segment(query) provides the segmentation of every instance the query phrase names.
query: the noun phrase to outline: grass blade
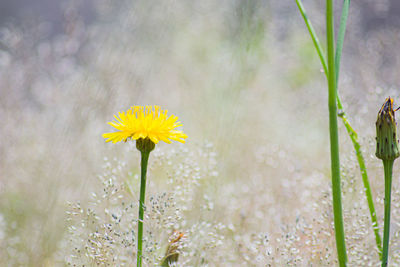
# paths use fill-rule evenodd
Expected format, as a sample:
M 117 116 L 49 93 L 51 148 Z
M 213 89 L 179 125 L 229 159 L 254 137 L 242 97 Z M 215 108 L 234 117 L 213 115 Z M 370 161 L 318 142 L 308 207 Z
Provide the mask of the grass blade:
M 347 21 L 350 3 L 350 0 L 344 0 L 342 9 L 342 13 L 340 22 L 339 31 L 337 39 L 335 55 L 335 62 L 336 84 L 337 86 L 339 75 L 341 57 L 344 39 L 345 34 L 346 30 Z
M 328 75 L 328 70 L 323 52 L 318 38 L 312 25 L 310 20 L 309 20 L 301 0 L 296 0 L 296 3 L 303 18 L 308 29 L 313 42 L 319 56 L 322 65 L 324 70 L 325 75 Z

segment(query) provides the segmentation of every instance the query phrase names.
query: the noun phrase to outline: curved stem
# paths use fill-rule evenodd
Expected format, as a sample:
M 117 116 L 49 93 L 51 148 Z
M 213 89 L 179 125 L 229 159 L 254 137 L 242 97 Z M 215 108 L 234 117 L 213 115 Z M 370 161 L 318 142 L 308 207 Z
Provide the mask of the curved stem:
M 369 181 L 367 170 L 364 157 L 361 150 L 361 146 L 358 140 L 358 136 L 356 131 L 352 128 L 347 118 L 344 112 L 339 115 L 342 119 L 353 145 L 359 166 L 360 171 L 366 196 L 370 214 L 371 222 L 375 237 L 376 244 L 378 251 L 379 258 L 382 259 L 382 242 L 381 237 L 379 231 L 379 227 L 375 208 L 373 200 L 371 187 Z M 343 108 L 339 98 L 337 100 L 339 110 Z
M 141 267 L 142 265 L 142 250 L 143 228 L 144 206 L 145 200 L 146 178 L 148 160 L 150 152 L 141 152 L 141 179 L 140 192 L 139 209 L 138 230 L 138 238 L 137 243 L 138 241 L 137 250 L 137 267 Z
M 343 45 L 346 29 L 348 15 L 350 3 L 350 0 L 344 0 L 343 3 L 342 11 L 339 29 L 337 40 L 336 52 L 335 53 L 335 59 L 336 79 L 336 83 L 338 82 L 340 65 L 342 51 Z
M 322 65 L 326 76 L 328 75 L 328 70 L 325 58 L 319 41 L 310 20 L 309 20 L 301 0 L 296 0 L 297 5 L 302 16 L 308 29 L 314 45 L 316 49 Z
M 388 264 L 389 241 L 390 225 L 390 219 L 391 197 L 391 188 L 392 178 L 393 160 L 383 160 L 384 169 L 385 181 L 385 194 L 384 205 L 385 209 L 384 220 L 384 236 L 382 260 L 382 267 L 386 267 Z

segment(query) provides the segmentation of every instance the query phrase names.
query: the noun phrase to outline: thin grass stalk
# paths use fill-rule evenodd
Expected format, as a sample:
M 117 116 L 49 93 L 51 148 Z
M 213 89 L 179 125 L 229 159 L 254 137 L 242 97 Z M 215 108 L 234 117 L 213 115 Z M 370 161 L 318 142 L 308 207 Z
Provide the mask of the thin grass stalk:
M 138 229 L 138 237 L 137 244 L 138 242 L 137 251 L 137 267 L 141 267 L 142 265 L 142 258 L 143 226 L 144 211 L 145 201 L 146 179 L 147 168 L 150 152 L 141 152 L 141 178 L 140 193 L 139 208 Z
M 352 141 L 361 174 L 365 193 L 369 209 L 372 227 L 374 232 L 376 245 L 378 250 L 378 254 L 381 261 L 382 257 L 382 242 L 381 237 L 379 231 L 379 227 L 375 208 L 373 200 L 371 187 L 369 181 L 369 179 L 365 163 L 365 160 L 362 153 L 360 144 L 358 140 L 358 136 L 356 132 L 352 128 L 344 113 L 340 115 L 343 121 L 347 131 Z M 341 104 L 337 106 L 340 109 Z
M 374 233 L 379 257 L 381 261 L 382 257 L 382 244 L 381 237 L 379 233 L 379 228 L 370 185 L 366 167 L 364 158 L 362 153 L 360 144 L 358 140 L 358 135 L 351 126 L 347 119 L 346 115 L 343 111 L 343 107 L 339 96 L 337 96 L 337 101 L 338 109 L 342 112 L 339 112 L 341 118 L 345 126 L 354 147 L 362 178 L 369 209 L 371 221 Z M 336 87 L 338 87 L 338 82 L 339 76 L 342 51 L 346 29 L 348 14 L 349 12 L 350 0 L 344 0 L 342 10 L 342 12 L 339 29 L 336 48 L 335 59 Z
M 390 230 L 391 196 L 392 173 L 392 172 L 394 160 L 383 160 L 384 169 L 385 183 L 385 192 L 384 207 L 385 211 L 384 216 L 384 229 L 383 246 L 382 263 L 381 267 L 386 267 L 388 264 L 389 242 L 390 234 Z
M 379 233 L 379 227 L 375 209 L 365 161 L 361 150 L 361 146 L 358 139 L 358 134 L 352 127 L 343 108 L 339 94 L 336 98 L 339 117 L 340 117 L 352 142 L 354 148 L 363 182 L 364 187 L 369 209 L 371 221 L 374 233 L 379 256 L 381 260 L 382 254 L 382 244 L 381 237 Z M 340 25 L 335 56 L 336 86 L 337 88 L 340 67 L 341 55 L 346 27 L 346 25 L 350 0 L 344 0 Z M 308 17 L 301 0 L 296 0 L 297 5 L 308 29 L 314 45 L 319 56 L 325 74 L 328 80 L 328 71 L 326 61 L 319 41 L 311 22 Z
M 302 0 L 296 0 L 296 3 L 303 18 L 308 29 L 314 45 L 316 49 L 325 73 L 325 74 L 328 79 L 328 70 L 325 58 L 323 53 L 321 44 L 320 43 L 316 33 L 308 17 L 304 7 L 301 1 Z
M 339 76 L 339 72 L 341 59 L 343 44 L 346 30 L 348 14 L 349 10 L 350 2 L 350 0 L 344 0 L 343 3 L 342 11 L 339 29 L 336 46 L 335 58 L 335 62 L 336 86 L 338 81 Z
M 333 24 L 333 0 L 326 0 L 326 27 L 328 55 L 328 95 L 329 117 L 331 161 L 332 189 L 333 204 L 334 220 L 336 243 L 339 265 L 344 267 L 347 263 L 347 259 L 343 221 L 341 193 L 340 165 L 338 136 L 337 113 L 337 105 L 336 101 L 337 95 L 335 68 L 335 63 L 334 50 L 335 42 Z

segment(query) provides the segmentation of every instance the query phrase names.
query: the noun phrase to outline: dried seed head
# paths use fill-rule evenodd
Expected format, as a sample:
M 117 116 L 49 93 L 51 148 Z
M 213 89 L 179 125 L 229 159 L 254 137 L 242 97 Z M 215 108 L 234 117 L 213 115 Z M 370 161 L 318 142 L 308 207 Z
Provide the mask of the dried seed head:
M 161 266 L 166 267 L 172 266 L 177 263 L 179 256 L 179 249 L 181 238 L 184 237 L 184 233 L 177 231 L 175 231 L 169 239 L 169 243 L 165 256 L 162 261 Z
M 388 97 L 385 102 L 382 106 L 378 114 L 376 125 L 376 139 L 377 143 L 376 150 L 376 155 L 379 159 L 386 160 L 393 160 L 399 157 L 400 154 L 398 144 L 399 143 L 397 137 L 396 128 L 395 113 L 393 109 L 393 98 Z

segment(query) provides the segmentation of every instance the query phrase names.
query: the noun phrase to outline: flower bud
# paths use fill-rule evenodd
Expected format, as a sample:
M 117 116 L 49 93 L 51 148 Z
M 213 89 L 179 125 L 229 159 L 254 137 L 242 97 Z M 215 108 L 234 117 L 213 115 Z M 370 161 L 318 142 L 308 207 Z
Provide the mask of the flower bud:
M 379 159 L 386 160 L 394 160 L 400 156 L 399 147 L 399 142 L 397 138 L 396 128 L 395 113 L 393 109 L 393 98 L 388 97 L 385 102 L 382 106 L 378 114 L 376 125 L 376 139 L 377 143 L 376 150 L 376 155 Z

